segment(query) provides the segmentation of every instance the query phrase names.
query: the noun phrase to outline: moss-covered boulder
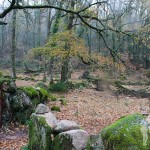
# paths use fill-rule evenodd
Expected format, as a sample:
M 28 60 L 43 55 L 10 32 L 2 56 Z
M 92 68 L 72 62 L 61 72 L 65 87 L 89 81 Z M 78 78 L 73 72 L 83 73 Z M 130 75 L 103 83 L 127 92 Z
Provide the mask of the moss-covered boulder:
M 19 87 L 19 89 L 26 93 L 32 101 L 32 102 L 36 107 L 39 103 L 43 103 L 48 99 L 49 95 L 48 91 L 45 89 L 41 87 L 34 87 L 30 86 L 27 86 L 23 87 Z
M 43 104 L 39 104 L 36 108 L 35 111 L 36 114 L 44 114 L 50 112 L 49 107 Z
M 88 150 L 105 150 L 102 139 L 100 134 L 96 135 L 91 135 L 88 142 L 87 149 Z
M 13 107 L 13 110 L 19 111 L 19 109 L 24 108 L 28 108 L 32 106 L 32 103 L 30 99 L 25 93 L 20 90 L 17 90 L 16 94 L 10 96 L 9 99 L 10 103 L 10 107 Z
M 51 150 L 52 148 L 52 131 L 54 127 L 57 122 L 57 120 L 55 116 L 50 112 L 49 113 L 41 114 L 36 114 L 34 112 L 31 116 L 30 122 L 29 125 L 29 146 L 28 146 L 30 150 Z
M 38 91 L 40 98 L 40 102 L 42 102 L 42 103 L 46 101 L 48 99 L 49 95 L 48 91 L 44 88 L 41 87 L 37 87 L 36 90 Z
M 106 150 L 149 150 L 150 146 L 150 134 L 149 130 L 148 123 L 145 119 L 141 114 L 135 114 L 119 119 L 118 121 L 111 125 L 103 129 L 100 134 L 101 134 L 104 146 Z
M 18 90 L 13 94 L 5 93 L 5 104 L 6 104 L 4 108 L 5 108 L 3 113 L 4 123 L 11 119 L 12 121 L 16 121 L 22 123 L 22 124 L 26 123 L 27 120 L 29 120 L 31 114 L 33 113 L 34 109 L 34 108 L 30 99 L 23 91 L 19 90 Z M 7 111 L 8 110 L 10 111 Z M 10 113 L 7 113 L 8 112 Z
M 71 130 L 79 129 L 80 127 L 76 122 L 68 120 L 61 120 L 61 121 L 57 123 L 54 129 L 55 132 L 59 133 Z
M 64 132 L 61 133 L 56 136 L 53 142 L 53 149 L 56 150 L 82 150 L 86 149 L 89 138 L 89 134 L 86 131 L 78 129 L 76 130 L 72 130 Z

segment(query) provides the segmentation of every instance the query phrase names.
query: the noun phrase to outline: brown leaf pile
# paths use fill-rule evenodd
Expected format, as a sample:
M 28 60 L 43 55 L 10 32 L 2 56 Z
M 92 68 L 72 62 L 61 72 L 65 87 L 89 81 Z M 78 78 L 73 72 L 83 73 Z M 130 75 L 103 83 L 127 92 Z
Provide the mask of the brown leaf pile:
M 51 107 L 55 105 L 60 106 L 61 110 L 61 112 L 54 112 L 57 118 L 61 120 L 64 119 L 73 120 L 79 123 L 83 129 L 87 130 L 90 133 L 94 134 L 98 133 L 101 129 L 109 125 L 114 122 L 118 119 L 129 114 L 138 113 L 136 112 L 145 113 L 149 113 L 150 109 L 149 108 L 149 100 L 145 98 L 146 99 L 141 99 L 134 97 L 121 96 L 117 97 L 112 93 L 110 92 L 100 92 L 96 91 L 93 89 L 86 89 L 82 90 L 75 90 L 63 95 L 67 101 L 68 101 L 67 106 L 62 106 L 59 101 L 55 102 L 49 102 L 49 107 Z
M 28 139 L 26 138 L 25 138 L 21 137 L 23 138 L 18 138 L 13 140 L 11 139 L 4 139 L 0 140 L 0 150 L 20 150 L 20 148 L 24 146 L 28 143 Z
M 28 142 L 27 132 L 27 128 L 24 126 L 12 125 L 12 124 L 8 127 L 3 127 L 0 131 L 0 150 L 20 150 L 21 147 L 25 146 Z

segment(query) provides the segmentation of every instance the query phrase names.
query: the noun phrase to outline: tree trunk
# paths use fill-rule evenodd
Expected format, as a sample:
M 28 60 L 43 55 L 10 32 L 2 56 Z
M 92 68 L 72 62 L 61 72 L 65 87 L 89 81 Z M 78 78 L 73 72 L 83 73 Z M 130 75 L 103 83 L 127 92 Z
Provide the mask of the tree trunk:
M 44 63 L 43 67 L 44 71 L 43 78 L 43 82 L 46 82 L 46 67 L 47 67 L 46 63 L 46 59 L 44 57 Z
M 38 23 L 37 36 L 37 46 L 41 46 L 41 10 L 38 10 Z
M 49 62 L 49 84 L 52 84 L 53 82 L 53 77 L 54 71 L 53 73 L 54 66 L 54 62 L 55 58 L 51 57 L 50 61 Z M 59 28 L 59 20 L 61 16 L 61 12 L 59 9 L 56 14 L 56 19 L 54 23 L 54 25 L 52 31 L 52 35 L 53 35 L 58 32 Z M 48 31 L 48 38 L 50 35 L 50 30 L 52 22 L 52 20 L 50 20 L 48 22 L 48 29 L 49 33 Z M 62 3 L 60 3 L 60 9 L 62 7 Z M 50 19 L 50 11 L 49 13 L 49 19 Z M 54 44 L 53 46 L 55 46 Z
M 3 103 L 3 92 L 2 94 L 3 90 L 3 84 L 0 84 L 0 129 L 2 126 L 2 117 Z
M 15 61 L 16 46 L 16 19 L 17 11 L 15 10 L 13 10 L 13 15 L 12 30 L 12 48 L 11 55 L 11 59 L 12 63 L 11 61 L 12 65 L 11 63 L 12 67 L 12 78 L 16 78 L 16 74 Z
M 68 81 L 69 73 L 69 57 L 68 57 L 64 59 L 62 64 L 61 77 L 61 81 L 63 82 L 67 82 Z
M 49 61 L 49 66 L 50 70 L 49 68 L 50 74 L 49 73 L 50 84 L 53 84 L 53 74 L 54 70 L 53 72 L 54 66 L 54 58 L 51 58 L 50 63 Z
M 3 56 L 4 45 L 5 39 L 4 41 L 4 36 L 5 32 L 4 34 L 5 30 L 5 25 L 2 25 L 2 29 L 1 40 L 1 46 L 0 55 L 1 59 Z
M 68 57 L 65 58 L 62 63 L 61 77 L 61 81 L 63 82 L 67 82 L 69 78 L 69 76 L 72 76 L 68 74 L 71 74 L 69 73 L 70 69 L 69 70 L 69 65 L 70 59 L 68 54 Z M 74 16 L 70 14 L 70 16 L 69 16 L 67 21 L 68 23 L 67 30 L 70 30 L 70 32 L 73 26 L 73 24 Z M 71 9 L 74 9 L 75 4 L 74 0 L 71 0 Z

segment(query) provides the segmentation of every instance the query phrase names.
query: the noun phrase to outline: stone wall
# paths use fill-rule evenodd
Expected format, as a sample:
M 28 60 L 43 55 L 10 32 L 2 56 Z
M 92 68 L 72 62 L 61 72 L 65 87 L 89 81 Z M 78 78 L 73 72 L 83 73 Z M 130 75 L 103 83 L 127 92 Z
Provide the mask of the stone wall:
M 89 143 L 90 139 L 90 135 L 84 130 L 80 128 L 80 125 L 73 121 L 65 120 L 58 121 L 54 115 L 54 114 L 50 112 L 49 108 L 43 104 L 39 104 L 35 111 L 31 116 L 29 127 L 29 146 L 28 146 L 30 150 L 80 150 L 87 149 L 88 146 L 91 147 L 95 145 L 94 144 L 90 146 Z M 100 139 L 98 142 L 101 143 Z M 93 135 L 92 138 L 93 139 L 94 139 Z M 97 146 L 96 143 L 95 146 Z M 100 145 L 99 145 L 99 146 L 103 147 Z
M 84 130 L 80 128 L 80 125 L 73 121 L 65 120 L 60 120 L 62 121 L 57 120 L 53 113 L 51 113 L 48 107 L 43 104 L 39 104 L 35 111 L 31 116 L 29 127 L 29 143 L 28 148 L 31 150 L 104 150 L 127 149 L 125 150 L 134 149 L 139 149 L 148 150 L 150 146 L 150 137 L 149 124 L 141 114 L 134 114 L 120 119 L 115 123 L 105 128 L 97 135 L 90 135 Z

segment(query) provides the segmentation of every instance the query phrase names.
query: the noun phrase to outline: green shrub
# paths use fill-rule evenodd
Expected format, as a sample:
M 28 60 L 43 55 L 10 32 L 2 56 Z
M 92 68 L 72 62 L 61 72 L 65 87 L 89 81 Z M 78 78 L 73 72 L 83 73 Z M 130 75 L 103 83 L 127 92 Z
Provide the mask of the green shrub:
M 87 87 L 89 83 L 87 81 L 83 81 L 81 82 L 75 83 L 74 88 L 77 89 L 82 89 Z
M 61 111 L 59 106 L 54 106 L 50 109 L 53 111 L 57 111 L 60 112 Z
M 79 82 L 75 82 L 77 83 L 69 82 L 67 84 L 68 89 L 82 89 L 86 88 L 89 84 L 90 83 L 86 81 L 83 81 Z
M 56 83 L 55 83 L 51 85 L 50 85 L 49 89 L 52 91 L 57 92 L 67 92 L 68 90 L 67 84 L 63 82 L 58 82 Z
M 53 84 L 49 86 L 49 90 L 51 91 L 58 92 L 66 92 L 70 89 L 84 89 L 85 88 L 90 84 L 86 81 L 85 81 L 74 83 L 70 81 L 66 83 L 62 82 L 58 82 Z

